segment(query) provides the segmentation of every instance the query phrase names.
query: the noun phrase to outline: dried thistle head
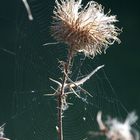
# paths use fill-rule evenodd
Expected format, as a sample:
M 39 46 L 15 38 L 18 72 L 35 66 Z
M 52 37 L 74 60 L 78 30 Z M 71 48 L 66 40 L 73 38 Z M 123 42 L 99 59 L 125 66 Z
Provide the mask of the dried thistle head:
M 99 4 L 93 1 L 88 2 L 86 6 L 83 9 L 81 4 L 82 0 L 76 0 L 78 1 L 72 0 L 60 0 L 60 2 L 56 0 L 56 6 L 54 10 L 54 12 L 53 23 L 51 27 L 52 35 L 57 41 L 65 43 L 69 45 L 73 51 L 79 52 L 83 52 L 86 56 L 92 56 L 94 57 L 97 53 L 101 54 L 101 52 L 106 50 L 110 44 L 111 46 L 116 40 L 119 44 L 121 42 L 120 41 L 117 36 L 119 35 L 120 31 L 120 29 L 115 26 L 114 23 L 117 22 L 116 16 L 110 16 L 109 13 L 105 14 L 102 5 Z
M 97 115 L 97 121 L 100 129 L 102 133 L 96 133 L 99 135 L 103 134 L 108 138 L 106 139 L 113 140 L 140 140 L 140 136 L 138 131 L 134 128 L 133 129 L 133 124 L 135 124 L 138 118 L 138 117 L 135 112 L 129 113 L 125 121 L 124 122 L 120 122 L 118 119 L 114 118 L 110 118 L 110 116 L 104 123 L 102 120 L 102 113 L 100 110 Z

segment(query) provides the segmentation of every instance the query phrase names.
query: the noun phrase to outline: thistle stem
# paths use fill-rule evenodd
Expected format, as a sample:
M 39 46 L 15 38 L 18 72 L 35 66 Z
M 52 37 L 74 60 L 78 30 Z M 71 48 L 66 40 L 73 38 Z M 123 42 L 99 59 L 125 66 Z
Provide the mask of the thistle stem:
M 70 66 L 72 59 L 73 55 L 73 51 L 70 49 L 69 49 L 67 61 L 64 65 L 64 71 L 66 74 L 64 74 L 63 75 L 62 85 L 60 90 L 60 94 L 59 94 L 57 99 L 58 103 L 58 140 L 63 140 L 63 124 L 62 117 L 63 113 L 62 102 L 63 95 L 65 94 L 64 87 L 65 84 L 67 80 L 67 79 L 66 73 L 67 75 L 69 74 Z

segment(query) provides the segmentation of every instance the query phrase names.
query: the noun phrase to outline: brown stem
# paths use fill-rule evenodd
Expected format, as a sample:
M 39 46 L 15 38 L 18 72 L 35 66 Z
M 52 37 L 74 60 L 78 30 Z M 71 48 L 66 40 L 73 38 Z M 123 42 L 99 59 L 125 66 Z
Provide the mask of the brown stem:
M 63 135 L 62 122 L 62 108 L 61 99 L 61 95 L 59 95 L 57 101 L 58 99 L 58 140 L 63 140 Z
M 73 55 L 73 51 L 70 49 L 68 53 L 68 56 L 67 61 L 64 66 L 64 70 L 66 74 L 63 75 L 62 88 L 61 86 L 60 93 L 57 100 L 58 100 L 58 140 L 63 140 L 63 125 L 62 122 L 63 124 L 62 119 L 62 112 L 63 114 L 62 105 L 62 97 L 64 94 L 64 89 L 65 91 L 64 86 L 67 80 L 66 73 L 68 75 L 70 67 L 71 62 Z

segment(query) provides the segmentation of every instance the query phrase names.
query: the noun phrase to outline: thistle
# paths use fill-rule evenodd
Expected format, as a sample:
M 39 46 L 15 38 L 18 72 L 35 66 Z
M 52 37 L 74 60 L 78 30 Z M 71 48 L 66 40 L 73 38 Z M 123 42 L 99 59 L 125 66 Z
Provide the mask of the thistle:
M 100 54 L 116 41 L 120 44 L 120 40 L 117 36 L 121 33 L 119 32 L 122 31 L 113 24 L 118 21 L 115 16 L 111 16 L 109 11 L 106 15 L 104 12 L 104 8 L 99 4 L 93 1 L 88 2 L 86 6 L 83 9 L 82 4 L 81 5 L 82 0 L 76 0 L 78 1 L 72 0 L 60 0 L 60 2 L 56 0 L 56 7 L 54 8 L 54 12 L 53 23 L 51 27 L 52 35 L 58 42 L 61 42 L 66 44 L 71 48 L 73 52 L 82 52 L 87 56 L 93 57 L 97 54 L 99 53 Z
M 63 140 L 63 124 L 62 115 L 64 110 L 68 108 L 67 98 L 71 93 L 76 95 L 77 97 L 81 99 L 80 94 L 79 96 L 74 88 L 78 87 L 83 93 L 87 94 L 92 97 L 92 95 L 87 92 L 87 91 L 80 87 L 80 85 L 84 84 L 93 74 L 101 68 L 104 66 L 102 66 L 98 67 L 86 77 L 85 78 L 75 82 L 70 79 L 69 76 L 72 72 L 70 72 L 71 66 L 71 62 L 74 56 L 73 54 L 80 52 L 83 52 L 85 56 L 92 57 L 99 53 L 100 54 L 107 49 L 109 45 L 112 45 L 116 40 L 119 44 L 121 42 L 117 36 L 118 36 L 120 32 L 120 29 L 115 26 L 114 23 L 117 22 L 116 16 L 110 16 L 109 13 L 105 14 L 104 15 L 104 10 L 102 6 L 97 3 L 93 1 L 88 2 L 86 6 L 83 9 L 81 4 L 82 0 L 56 0 L 56 6 L 54 9 L 53 14 L 54 12 L 52 27 L 51 25 L 52 36 L 58 41 L 56 42 L 61 42 L 66 44 L 69 46 L 68 51 L 67 58 L 66 62 L 62 61 L 62 69 L 63 75 L 61 84 L 60 82 L 53 79 L 51 79 L 51 80 L 59 85 L 59 87 L 53 95 L 57 96 L 58 107 L 58 127 L 57 125 L 58 138 L 59 140 Z

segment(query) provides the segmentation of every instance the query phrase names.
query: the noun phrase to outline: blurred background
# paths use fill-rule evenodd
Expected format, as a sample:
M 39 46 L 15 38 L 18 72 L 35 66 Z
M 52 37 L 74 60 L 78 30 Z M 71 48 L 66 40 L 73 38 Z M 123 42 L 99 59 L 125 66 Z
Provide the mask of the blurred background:
M 14 126 L 14 122 L 13 119 L 15 118 L 20 120 L 18 114 L 20 114 L 20 110 L 24 115 L 24 109 L 21 109 L 24 103 L 26 109 L 26 101 L 33 98 L 32 97 L 20 99 L 24 92 L 33 92 L 42 90 L 47 89 L 49 82 L 48 78 L 50 75 L 55 78 L 55 74 L 60 70 L 54 68 L 56 64 L 57 66 L 56 58 L 65 58 L 65 51 L 62 51 L 63 47 L 58 47 L 52 46 L 47 49 L 47 47 L 42 47 L 42 44 L 49 42 L 55 42 L 50 36 L 50 32 L 49 27 L 51 24 L 53 12 L 53 8 L 55 3 L 54 0 L 51 1 L 47 0 L 27 0 L 31 8 L 34 20 L 29 22 L 26 10 L 21 0 L 15 0 L 11 1 L 7 0 L 2 0 L 0 6 L 0 126 L 5 122 L 10 125 L 6 130 L 8 136 L 15 138 L 17 129 L 20 126 Z M 140 117 L 140 47 L 140 35 L 139 37 L 140 29 L 140 19 L 139 12 L 140 14 L 139 1 L 137 0 L 130 1 L 114 0 L 97 0 L 97 2 L 101 4 L 105 7 L 105 11 L 108 12 L 111 8 L 111 14 L 117 15 L 117 19 L 120 21 L 117 24 L 118 27 L 124 29 L 120 36 L 122 43 L 118 45 L 117 43 L 111 46 L 107 51 L 107 53 L 97 57 L 93 63 L 92 61 L 89 65 L 94 68 L 101 64 L 106 64 L 104 69 L 109 80 L 114 90 L 117 97 L 125 107 L 128 112 L 135 110 Z M 23 128 L 23 133 L 25 134 L 29 133 L 24 131 L 27 128 Z M 83 4 L 85 4 L 89 1 L 83 0 Z M 17 136 L 17 139 L 21 140 L 21 138 Z M 19 92 L 23 92 L 19 96 Z M 13 131 L 8 131 L 12 129 L 13 127 Z M 25 116 L 27 117 L 27 111 Z M 106 114 L 110 114 L 107 111 Z M 22 134 L 19 132 L 19 136 Z M 33 99 L 38 100 L 38 98 Z

